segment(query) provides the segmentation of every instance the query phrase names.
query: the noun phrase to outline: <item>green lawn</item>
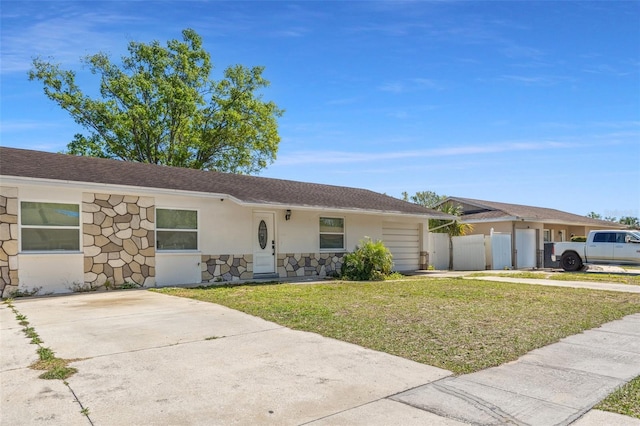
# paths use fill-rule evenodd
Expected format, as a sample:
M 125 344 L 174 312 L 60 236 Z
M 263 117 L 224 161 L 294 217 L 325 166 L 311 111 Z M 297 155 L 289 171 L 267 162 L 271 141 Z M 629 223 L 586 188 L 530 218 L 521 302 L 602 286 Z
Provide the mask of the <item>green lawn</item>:
M 636 285 L 640 285 L 640 275 L 616 274 L 604 273 L 582 272 L 515 272 L 511 273 L 495 272 L 481 272 L 469 275 L 475 277 L 492 276 L 518 278 L 547 279 L 562 281 L 583 281 L 609 283 Z
M 560 339 L 640 311 L 640 294 L 636 294 L 458 279 L 413 278 L 408 280 L 358 283 L 336 281 L 320 284 L 243 285 L 190 289 L 171 288 L 156 290 L 162 293 L 221 304 L 294 329 L 309 331 L 416 361 L 450 370 L 457 374 L 473 372 L 510 361 L 536 348 L 556 342 Z
M 595 407 L 598 409 L 622 414 L 640 419 L 640 376 L 639 376 L 619 389 Z

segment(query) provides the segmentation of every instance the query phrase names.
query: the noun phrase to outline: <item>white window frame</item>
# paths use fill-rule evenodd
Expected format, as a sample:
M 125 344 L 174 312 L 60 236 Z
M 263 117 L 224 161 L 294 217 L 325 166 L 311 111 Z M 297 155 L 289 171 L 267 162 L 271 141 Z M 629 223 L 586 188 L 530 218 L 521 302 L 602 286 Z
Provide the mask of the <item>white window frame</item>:
M 198 209 L 179 207 L 160 207 L 156 206 L 155 211 L 156 218 L 155 219 L 155 247 L 157 253 L 194 253 L 200 251 L 200 212 Z M 160 228 L 158 221 L 158 210 L 187 211 L 196 212 L 196 218 L 197 224 L 195 229 L 186 229 Z M 163 231 L 196 233 L 196 248 L 192 249 L 163 249 L 158 247 L 159 242 L 158 235 L 158 231 L 162 232 Z
M 339 216 L 330 216 L 319 216 L 318 220 L 318 224 L 319 248 L 320 252 L 340 252 L 346 250 L 346 221 L 345 217 Z M 341 233 L 337 232 L 320 232 L 320 221 L 323 219 L 338 219 L 342 220 L 342 228 L 343 228 Z M 341 235 L 343 244 L 341 248 L 321 248 L 321 235 Z
M 18 217 L 20 253 L 31 254 L 41 254 L 45 253 L 50 254 L 75 254 L 82 253 L 83 244 L 82 243 L 82 209 L 80 203 L 73 202 L 45 201 L 39 200 L 21 199 L 18 204 L 19 213 Z M 22 207 L 23 203 L 57 204 L 69 205 L 78 207 L 78 224 L 74 226 L 66 225 L 45 226 L 41 225 L 23 225 Z M 34 229 L 53 230 L 57 229 L 70 230 L 77 230 L 78 234 L 78 249 L 69 250 L 63 249 L 55 250 L 34 250 L 24 249 L 23 244 L 24 240 L 23 236 L 23 229 Z
M 552 233 L 553 235 L 553 230 L 547 229 L 543 229 L 543 242 L 553 242 L 553 238 Z

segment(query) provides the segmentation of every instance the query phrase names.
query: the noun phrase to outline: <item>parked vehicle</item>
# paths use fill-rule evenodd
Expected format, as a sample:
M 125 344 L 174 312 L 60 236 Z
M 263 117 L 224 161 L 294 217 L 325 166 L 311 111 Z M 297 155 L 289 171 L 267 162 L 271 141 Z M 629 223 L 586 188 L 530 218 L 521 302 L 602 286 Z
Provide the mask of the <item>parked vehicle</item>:
M 554 262 L 559 261 L 562 268 L 566 271 L 576 271 L 582 269 L 585 263 L 612 264 L 640 264 L 640 231 L 624 230 L 596 230 L 589 233 L 586 242 L 562 242 L 554 243 L 551 257 Z

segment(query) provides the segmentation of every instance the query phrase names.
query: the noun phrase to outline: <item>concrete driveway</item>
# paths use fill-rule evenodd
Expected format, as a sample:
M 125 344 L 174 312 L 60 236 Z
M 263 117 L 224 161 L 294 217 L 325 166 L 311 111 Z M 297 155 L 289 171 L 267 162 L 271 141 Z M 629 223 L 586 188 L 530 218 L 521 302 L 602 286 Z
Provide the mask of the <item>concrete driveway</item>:
M 25 315 L 43 341 L 59 358 L 79 359 L 71 365 L 79 371 L 66 381 L 38 379 L 39 372 L 27 367 L 37 360 L 36 346 L 29 343 L 11 310 L 4 303 L 0 309 L 2 357 L 1 380 L 1 425 L 62 424 L 66 425 L 237 424 L 441 424 L 454 425 L 459 423 L 387 398 L 396 394 L 450 376 L 450 372 L 310 333 L 295 331 L 218 305 L 138 290 L 18 300 L 13 301 L 16 310 Z M 82 409 L 88 410 L 88 416 L 81 414 Z

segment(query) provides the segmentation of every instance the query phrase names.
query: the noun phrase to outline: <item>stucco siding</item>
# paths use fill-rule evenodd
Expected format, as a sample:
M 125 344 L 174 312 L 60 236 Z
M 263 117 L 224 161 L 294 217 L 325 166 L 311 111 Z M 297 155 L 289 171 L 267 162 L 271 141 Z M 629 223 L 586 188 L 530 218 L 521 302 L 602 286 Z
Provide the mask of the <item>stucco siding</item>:
M 19 257 L 19 268 L 20 292 L 26 294 L 35 294 L 42 295 L 58 293 L 65 293 L 77 291 L 82 291 L 88 289 L 84 282 L 83 265 L 83 253 L 66 253 L 64 254 L 21 254 Z
M 57 184 L 47 181 L 35 181 L 4 186 L 0 203 L 6 211 L 2 217 L 0 242 L 9 251 L 0 257 L 0 291 L 4 297 L 17 293 L 30 294 L 43 294 L 110 289 L 125 286 L 153 286 L 253 279 L 254 245 L 257 235 L 253 220 L 255 212 L 273 212 L 276 247 L 274 263 L 276 274 L 282 277 L 332 275 L 340 271 L 345 253 L 350 252 L 366 237 L 376 240 L 383 239 L 384 223 L 395 222 L 417 227 L 419 236 L 426 232 L 426 219 L 366 213 L 343 212 L 336 210 L 292 209 L 289 220 L 285 219 L 286 207 L 241 205 L 231 197 L 173 193 L 151 188 L 108 187 L 101 185 L 68 182 Z M 20 201 L 44 203 L 65 203 L 78 205 L 78 251 L 27 252 L 21 249 Z M 197 210 L 197 247 L 192 250 L 157 250 L 157 209 Z M 344 250 L 320 250 L 319 217 L 339 217 L 344 219 Z M 416 256 L 420 256 L 426 244 L 421 237 Z

